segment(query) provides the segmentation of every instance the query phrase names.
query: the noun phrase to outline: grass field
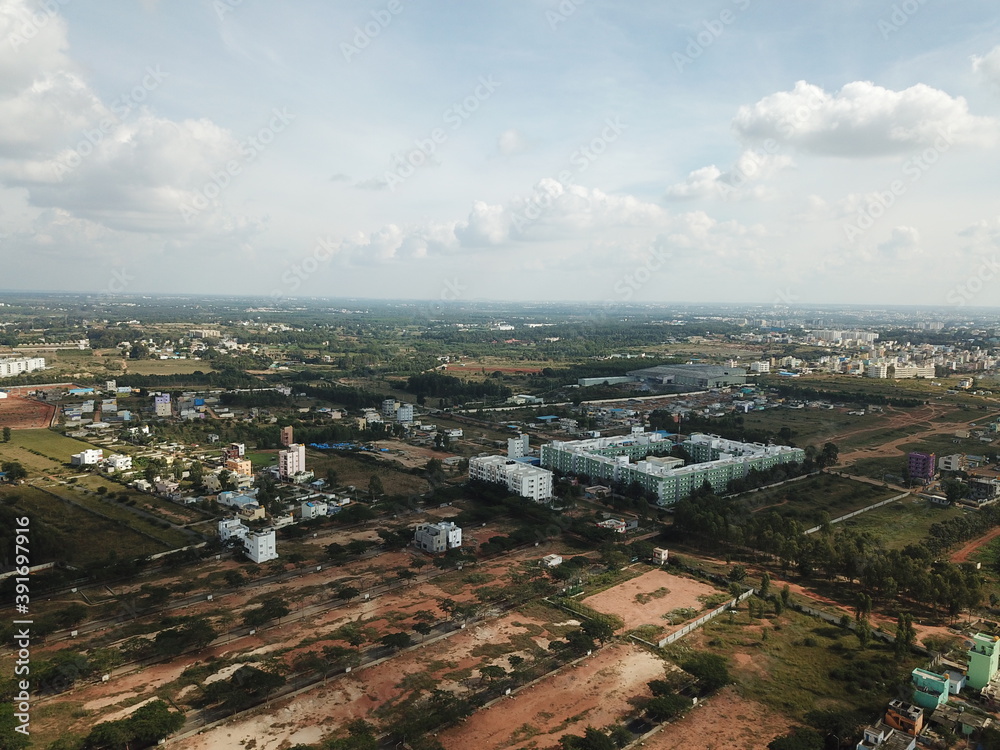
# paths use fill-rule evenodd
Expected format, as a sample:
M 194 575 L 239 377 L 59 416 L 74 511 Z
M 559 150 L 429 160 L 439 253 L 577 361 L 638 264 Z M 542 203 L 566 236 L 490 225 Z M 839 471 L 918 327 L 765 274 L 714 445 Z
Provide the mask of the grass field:
M 31 486 L 0 488 L 0 500 L 32 518 L 32 531 L 38 541 L 33 546 L 33 552 L 37 551 L 38 557 L 32 560 L 37 564 L 57 559 L 76 565 L 83 565 L 105 559 L 113 549 L 121 559 L 160 552 L 171 547 L 168 543 L 159 544 L 127 528 L 60 501 Z M 49 555 L 42 554 L 45 549 L 51 550 Z M 44 534 L 44 544 L 39 537 Z
M 896 493 L 865 483 L 827 474 L 823 474 L 774 488 L 745 494 L 741 497 L 751 504 L 751 508 L 765 512 L 773 511 L 783 516 L 796 519 L 806 528 L 822 523 L 824 512 L 832 519 L 878 502 Z
M 906 467 L 906 456 L 901 453 L 898 457 L 888 458 L 867 458 L 854 461 L 849 467 L 849 473 L 881 480 L 885 479 L 889 481 L 901 482 L 903 471 Z
M 815 709 L 858 709 L 872 711 L 895 695 L 890 692 L 898 680 L 922 662 L 913 655 L 898 663 L 889 646 L 874 645 L 865 651 L 859 650 L 857 637 L 847 631 L 791 610 L 774 619 L 750 620 L 744 606 L 741 612 L 716 618 L 694 634 L 667 649 L 670 658 L 681 658 L 693 646 L 729 658 L 731 674 L 742 692 L 795 719 L 802 720 L 806 713 Z
M 883 419 L 882 415 L 870 414 L 863 416 L 852 416 L 841 410 L 813 409 L 781 409 L 750 412 L 744 418 L 745 428 L 761 429 L 773 432 L 786 426 L 793 431 L 792 441 L 799 446 L 814 444 L 820 445 L 829 440 L 836 440 L 836 435 L 849 430 L 877 426 Z
M 363 456 L 331 452 L 325 453 L 307 449 L 307 466 L 319 478 L 326 479 L 327 469 L 332 468 L 336 471 L 339 486 L 352 485 L 363 491 L 367 491 L 372 476 L 378 476 L 387 495 L 405 495 L 427 492 L 431 486 L 425 479 L 394 468 L 397 464 L 380 461 L 373 456 Z
M 927 535 L 929 529 L 933 524 L 962 515 L 963 511 L 954 506 L 944 507 L 934 505 L 922 498 L 906 498 L 900 501 L 866 513 L 844 522 L 844 527 L 862 530 L 874 534 L 886 548 L 900 549 L 910 544 L 919 544 Z
M 212 372 L 213 369 L 210 362 L 198 360 L 129 360 L 127 364 L 127 373 L 138 375 L 162 375 L 189 374 L 199 371 L 206 373 Z
M 69 470 L 66 466 L 72 454 L 96 447 L 88 443 L 61 435 L 53 431 L 41 429 L 42 430 L 18 430 L 13 432 L 9 443 L 0 443 L 0 459 L 19 461 L 31 474 L 63 472 Z
M 925 428 L 920 425 L 911 425 L 904 427 L 890 428 L 866 432 L 848 437 L 837 441 L 838 448 L 844 452 L 861 448 L 877 446 L 922 432 Z

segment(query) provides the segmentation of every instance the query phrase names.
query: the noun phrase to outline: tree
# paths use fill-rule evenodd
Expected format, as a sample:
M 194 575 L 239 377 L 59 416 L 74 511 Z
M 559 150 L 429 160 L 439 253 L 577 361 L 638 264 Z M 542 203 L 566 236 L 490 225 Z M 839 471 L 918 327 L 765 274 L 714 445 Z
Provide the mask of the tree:
M 667 721 L 677 716 L 692 705 L 691 699 L 677 694 L 669 694 L 667 695 L 657 696 L 651 699 L 646 703 L 645 710 L 646 714 L 654 721 L 661 722 Z
M 11 438 L 11 428 L 8 426 L 3 426 L 3 443 L 9 443 Z
M 379 640 L 385 646 L 397 651 L 411 645 L 412 639 L 409 634 L 402 632 L 384 634 Z
M 162 700 L 156 700 L 143 706 L 124 719 L 108 722 L 103 722 L 95 726 L 84 740 L 81 746 L 86 750 L 128 750 L 132 748 L 143 748 L 155 745 L 162 739 L 184 726 L 184 715 L 178 712 L 170 711 L 168 704 Z
M 491 683 L 502 678 L 507 676 L 506 672 L 502 667 L 495 665 L 488 665 L 480 668 L 480 677 L 485 680 Z
M 901 658 L 907 654 L 916 640 L 916 632 L 912 623 L 912 616 L 908 613 L 900 613 L 897 620 L 897 626 L 895 636 L 895 652 L 897 657 Z
M 425 622 L 418 622 L 413 625 L 414 631 L 421 635 L 421 640 L 432 632 L 433 628 L 432 624 Z
M 855 632 L 859 642 L 859 646 L 861 650 L 865 650 L 870 644 L 872 636 L 872 629 L 867 616 L 864 616 L 857 621 Z
M 368 491 L 371 499 L 374 500 L 384 494 L 384 488 L 381 480 L 377 475 L 373 474 L 369 478 Z
M 6 479 L 11 482 L 18 481 L 24 479 L 29 475 L 20 462 L 14 461 L 10 462 L 6 462 L 0 465 L 0 471 L 6 474 Z
M 285 602 L 279 595 L 273 595 L 265 598 L 258 607 L 245 611 L 243 617 L 244 624 L 249 627 L 255 628 L 273 619 L 279 619 L 289 614 L 290 611 Z
M 586 635 L 593 639 L 598 641 L 603 644 L 614 636 L 615 630 L 614 626 L 603 619 L 595 618 L 583 621 L 581 628 Z
M 759 588 L 759 592 L 760 596 L 766 598 L 770 591 L 771 577 L 766 571 L 761 578 L 761 582 Z
M 712 692 L 728 684 L 730 680 L 726 659 L 720 655 L 704 652 L 694 652 L 680 663 L 681 668 L 698 678 L 705 692 Z
M 633 740 L 633 734 L 624 726 L 620 724 L 615 724 L 610 728 L 609 737 L 616 748 L 623 748 Z
M 348 602 L 360 595 L 360 590 L 355 587 L 349 586 L 342 586 L 337 589 L 336 595 L 338 599 Z

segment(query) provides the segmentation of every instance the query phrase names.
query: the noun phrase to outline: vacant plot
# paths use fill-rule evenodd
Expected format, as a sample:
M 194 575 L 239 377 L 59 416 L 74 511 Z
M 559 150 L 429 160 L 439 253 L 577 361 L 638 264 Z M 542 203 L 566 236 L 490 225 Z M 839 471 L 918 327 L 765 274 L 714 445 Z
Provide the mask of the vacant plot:
M 14 396 L 0 399 L 0 426 L 18 430 L 27 429 L 43 429 L 49 427 L 56 412 L 56 406 L 31 399 Z
M 112 550 L 122 559 L 164 551 L 170 545 L 158 543 L 116 522 L 102 518 L 57 499 L 30 486 L 0 488 L 0 500 L 32 519 L 33 549 L 33 563 L 62 561 L 77 565 L 83 565 L 105 559 Z
M 880 488 L 870 484 L 828 474 L 823 474 L 774 488 L 747 493 L 742 496 L 755 511 L 774 511 L 785 517 L 797 520 L 807 528 L 822 522 L 824 513 L 835 518 L 883 500 L 899 493 Z
M 586 726 L 602 727 L 615 722 L 630 712 L 629 698 L 650 695 L 646 682 L 664 676 L 664 663 L 648 651 L 629 645 L 608 646 L 575 667 L 566 668 L 519 693 L 510 700 L 505 700 L 473 715 L 460 726 L 440 734 L 438 739 L 447 750 L 490 750 L 502 748 L 518 749 L 555 746 L 563 734 L 582 734 Z
M 160 375 L 191 374 L 199 371 L 205 373 L 214 372 L 213 368 L 209 362 L 198 360 L 130 360 L 126 362 L 127 374 L 142 375 Z
M 717 588 L 693 579 L 676 576 L 664 570 L 657 569 L 584 599 L 583 603 L 601 612 L 619 616 L 625 623 L 624 629 L 629 630 L 645 625 L 659 625 L 670 624 L 665 617 L 676 610 L 689 610 L 700 611 L 704 606 L 703 599 L 721 593 Z
M 755 701 L 742 697 L 735 687 L 729 686 L 705 701 L 681 720 L 666 726 L 654 736 L 644 741 L 643 746 L 648 750 L 688 750 L 693 747 L 702 750 L 766 750 L 770 741 L 789 730 L 792 725 L 791 720 Z
M 886 548 L 900 549 L 910 544 L 917 544 L 926 538 L 931 525 L 962 515 L 963 511 L 955 506 L 943 507 L 932 504 L 924 498 L 905 498 L 900 501 L 866 513 L 844 522 L 846 527 L 859 529 L 874 534 Z
M 318 478 L 326 478 L 328 470 L 332 468 L 336 473 L 339 486 L 352 485 L 362 490 L 367 490 L 372 476 L 378 477 L 386 494 L 391 495 L 406 495 L 426 492 L 431 487 L 426 480 L 401 469 L 395 462 L 381 460 L 370 454 L 360 453 L 322 452 L 307 449 L 307 464 Z

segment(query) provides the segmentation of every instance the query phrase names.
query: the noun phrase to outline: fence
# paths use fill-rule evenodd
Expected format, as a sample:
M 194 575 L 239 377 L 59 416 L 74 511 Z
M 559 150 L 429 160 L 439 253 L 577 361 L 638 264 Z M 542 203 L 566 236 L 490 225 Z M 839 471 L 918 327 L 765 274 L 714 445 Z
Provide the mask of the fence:
M 906 497 L 912 493 L 906 492 L 891 498 L 839 517 L 830 521 L 830 525 L 839 523 L 864 513 L 878 508 Z M 804 534 L 813 534 L 820 530 L 823 526 L 815 526 L 805 531 Z
M 658 641 L 657 646 L 662 648 L 670 644 L 700 627 L 726 611 L 727 611 L 757 592 L 753 589 L 749 589 L 741 594 L 737 597 L 714 610 L 689 623 L 677 631 Z

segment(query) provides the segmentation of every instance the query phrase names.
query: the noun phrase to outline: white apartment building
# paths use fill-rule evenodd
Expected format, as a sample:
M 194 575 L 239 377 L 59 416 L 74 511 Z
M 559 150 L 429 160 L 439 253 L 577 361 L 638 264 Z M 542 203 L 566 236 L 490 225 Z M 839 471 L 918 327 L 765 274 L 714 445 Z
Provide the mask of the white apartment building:
M 397 422 L 404 424 L 408 424 L 414 422 L 414 408 L 412 404 L 400 404 L 395 413 Z
M 948 471 L 962 471 L 966 469 L 968 464 L 965 454 L 950 454 L 952 455 L 942 456 L 938 459 L 938 466 L 939 470 Z
M 764 361 L 757 361 L 750 364 L 750 371 L 757 373 L 769 373 L 771 367 L 770 362 Z
M 218 525 L 220 539 L 224 542 L 234 539 L 240 539 L 249 558 L 256 563 L 263 563 L 277 558 L 275 529 L 270 527 L 257 531 L 252 531 L 238 519 L 228 518 L 220 521 Z
M 132 457 L 124 454 L 113 454 L 106 459 L 106 466 L 108 470 L 113 472 L 118 471 L 123 471 L 132 469 Z
M 22 374 L 45 369 L 45 358 L 15 358 L 13 359 L 0 359 L 0 377 L 13 377 Z
M 480 456 L 469 459 L 469 480 L 479 480 L 487 482 L 506 485 L 510 492 L 538 501 L 545 500 L 552 496 L 552 472 L 530 464 L 520 463 L 503 456 Z
M 884 363 L 870 363 L 867 368 L 866 375 L 869 378 L 884 379 L 888 377 L 888 364 Z
M 73 454 L 70 458 L 70 462 L 72 466 L 96 465 L 102 461 L 104 457 L 103 449 L 88 449 L 77 454 Z
M 529 444 L 529 436 L 524 434 L 520 434 L 515 438 L 509 438 L 507 442 L 508 446 L 507 454 L 508 458 L 513 459 L 520 458 L 528 455 L 530 451 Z
M 381 407 L 381 413 L 384 419 L 391 419 L 395 416 L 397 408 L 397 401 L 391 398 L 383 400 Z
M 444 552 L 450 549 L 461 547 L 462 543 L 462 529 L 452 522 L 440 522 L 433 524 L 420 524 L 416 527 L 414 537 L 414 544 L 422 550 L 435 553 Z
M 279 477 L 283 480 L 291 480 L 295 475 L 305 471 L 305 446 L 302 444 L 292 444 L 285 450 L 279 451 L 278 456 Z

